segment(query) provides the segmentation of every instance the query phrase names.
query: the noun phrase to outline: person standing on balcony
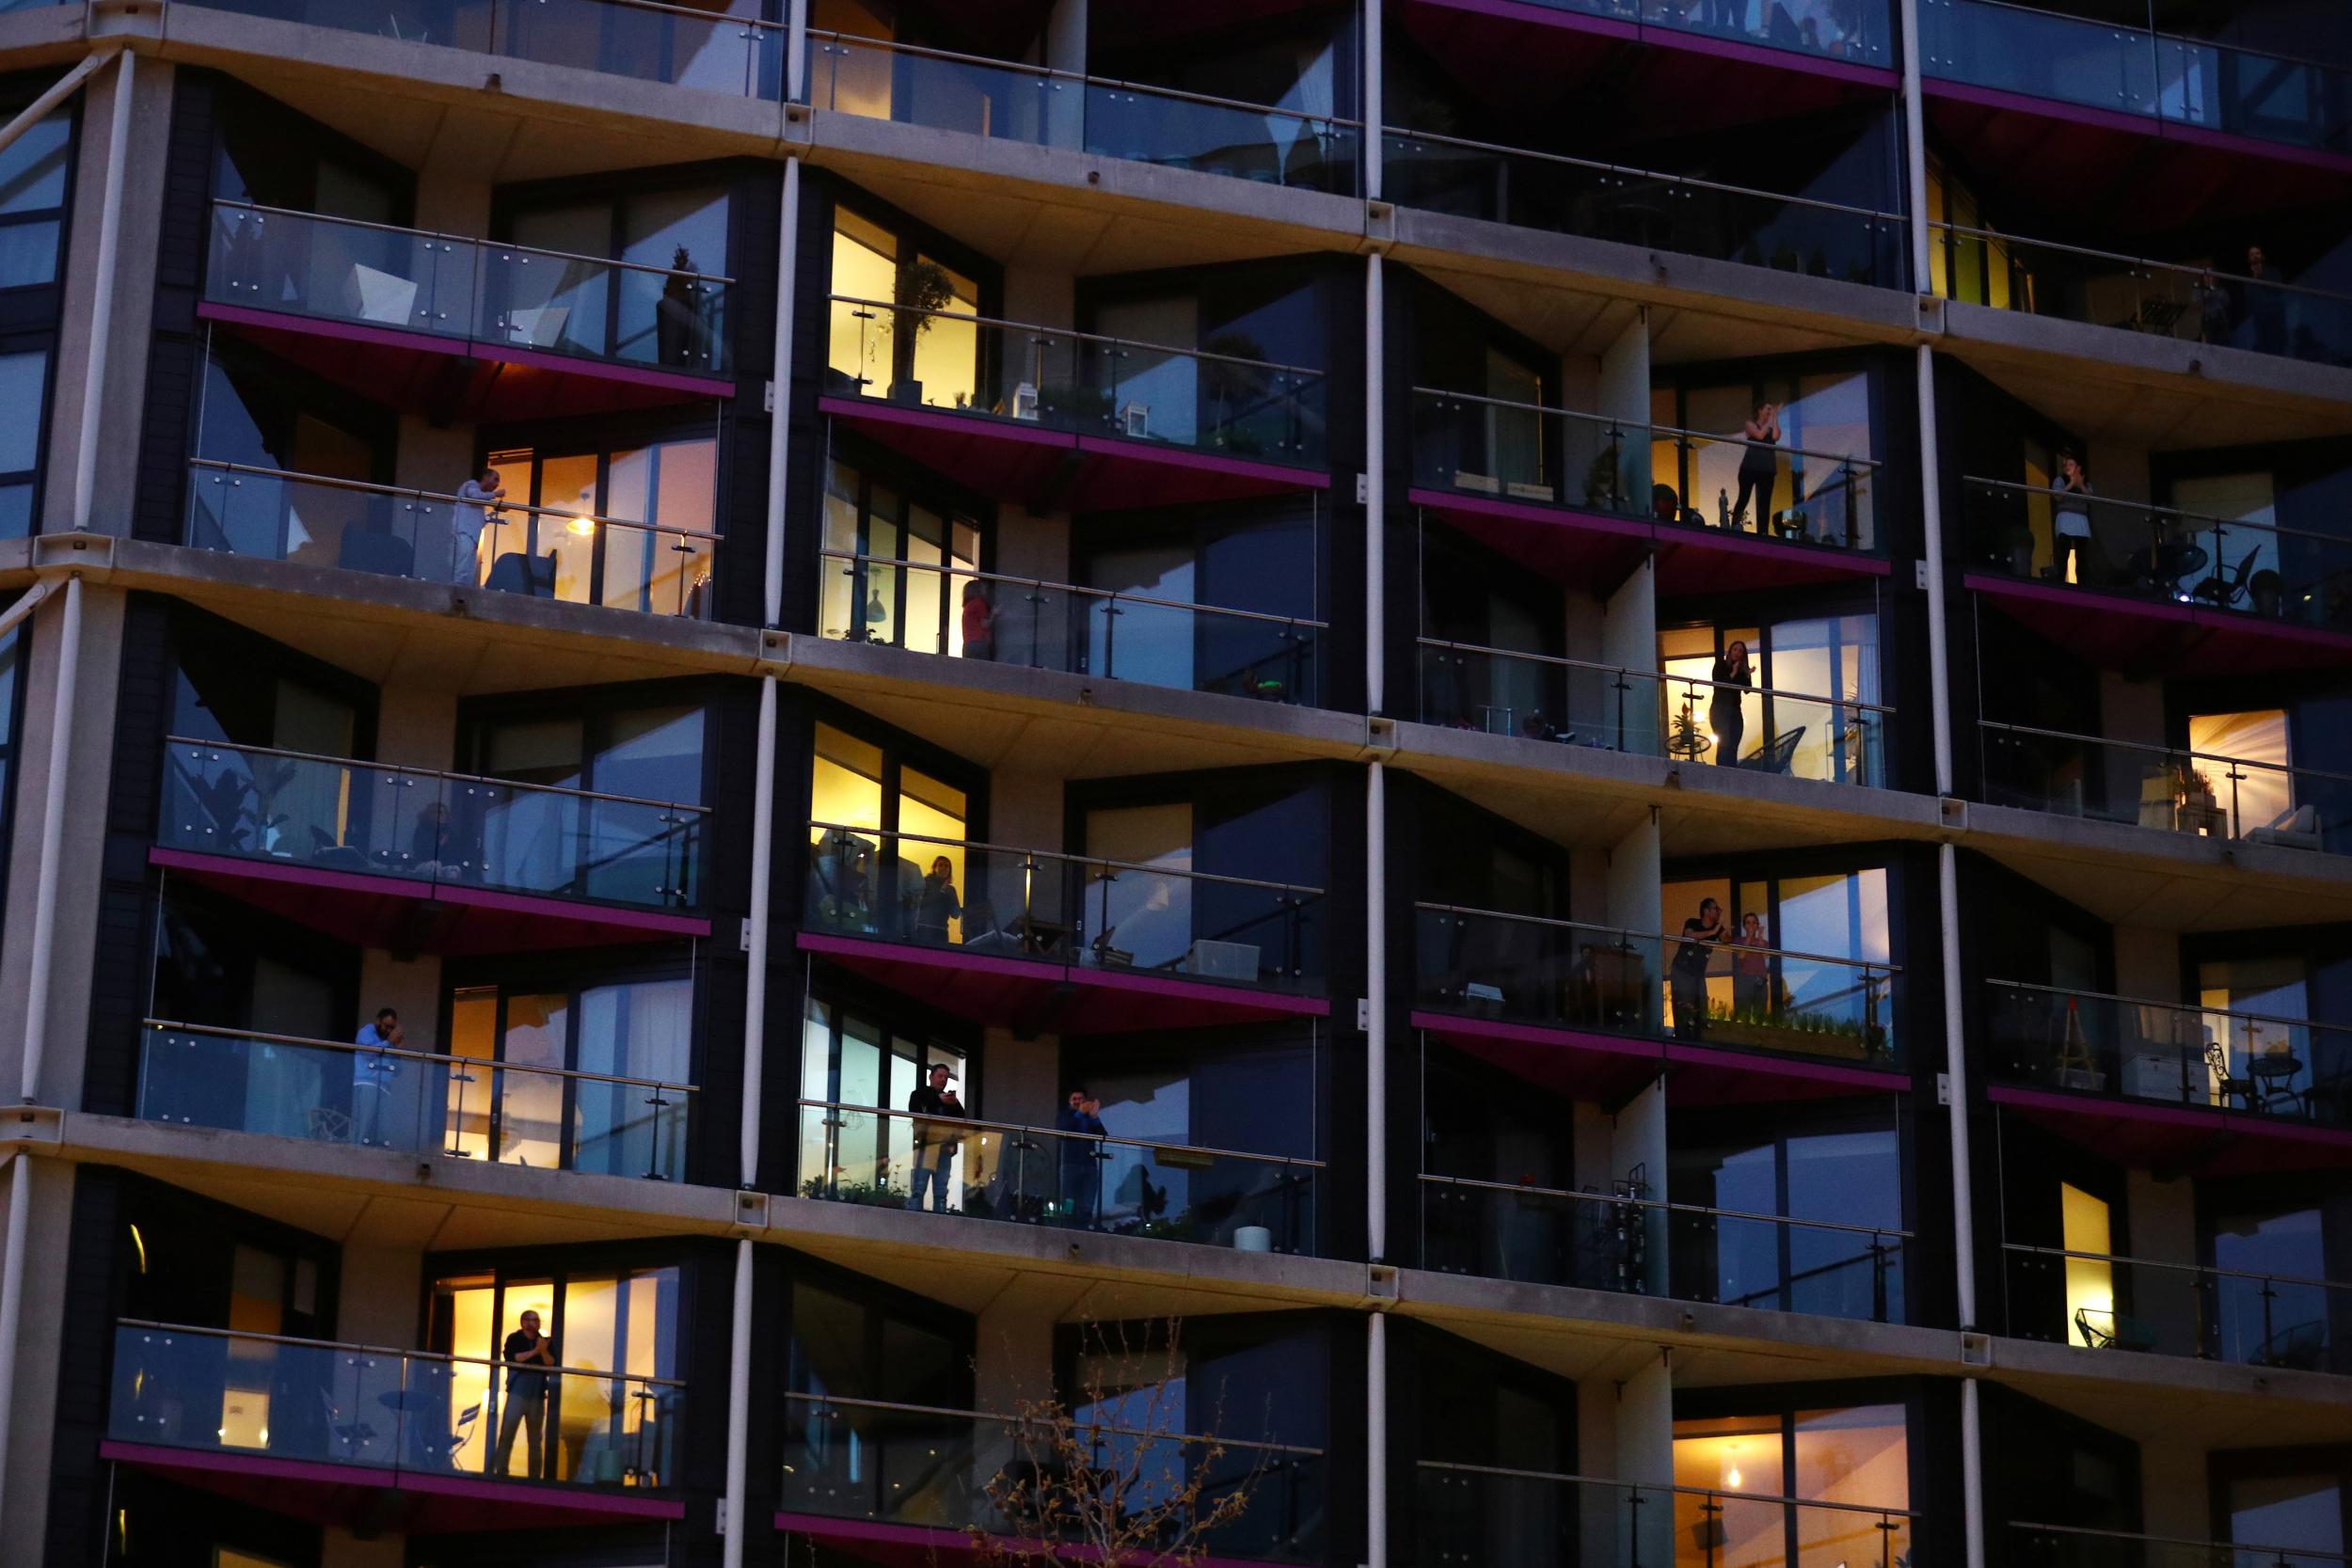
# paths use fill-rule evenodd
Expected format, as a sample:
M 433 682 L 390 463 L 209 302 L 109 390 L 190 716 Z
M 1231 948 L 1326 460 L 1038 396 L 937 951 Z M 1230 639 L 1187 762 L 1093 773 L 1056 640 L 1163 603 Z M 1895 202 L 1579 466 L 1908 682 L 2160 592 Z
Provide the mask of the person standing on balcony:
M 402 1047 L 405 1037 L 396 1010 L 385 1006 L 358 1032 L 354 1041 L 361 1049 L 354 1054 L 352 1135 L 354 1142 L 370 1147 L 388 1146 L 396 1118 L 390 1114 L 394 1095 L 403 1085 L 402 1059 L 388 1053 Z
M 459 506 L 452 514 L 453 552 L 451 580 L 458 587 L 472 587 L 480 585 L 479 539 L 484 530 L 493 528 L 502 512 L 506 490 L 496 469 L 485 466 L 477 478 L 468 480 L 458 490 Z
M 1767 933 L 1761 916 L 1751 911 L 1743 916 L 1740 936 L 1734 945 L 1732 959 L 1735 1015 L 1748 1022 L 1765 1020 L 1771 1012 L 1770 956 Z
M 1754 686 L 1747 644 L 1743 640 L 1733 640 L 1714 663 L 1711 678 L 1715 682 L 1708 708 L 1708 725 L 1716 738 L 1715 763 L 1724 766 L 1736 766 L 1744 735 L 1744 691 Z
M 2287 347 L 2286 303 L 2279 289 L 2284 279 L 2267 266 L 2266 254 L 2259 245 L 2248 247 L 2245 277 L 2235 286 L 2238 322 L 2247 325 L 2250 340 L 2245 344 L 2259 353 L 2273 354 L 2284 353 Z
M 558 1364 L 550 1339 L 542 1335 L 539 1314 L 526 1309 L 520 1316 L 518 1329 L 505 1338 L 501 1357 L 507 1367 L 506 1405 L 501 1417 L 500 1433 L 489 1473 L 501 1477 L 509 1474 L 512 1449 L 518 1424 L 526 1430 L 527 1479 L 548 1479 L 546 1461 L 551 1457 L 544 1441 L 546 1413 L 552 1384 L 552 1370 Z
M 942 946 L 949 944 L 951 922 L 961 918 L 962 909 L 953 879 L 953 867 L 947 856 L 935 857 L 918 893 L 915 913 L 915 933 L 917 941 L 927 944 Z
M 1709 897 L 1703 899 L 1696 916 L 1686 920 L 1671 966 L 1670 986 L 1676 1037 L 1695 1040 L 1703 1031 L 1707 1008 L 1707 981 L 1713 947 L 1725 943 L 1728 939 L 1719 900 Z
M 2059 480 L 2054 487 L 2056 497 L 2053 526 L 2054 541 L 2052 578 L 2058 582 L 2077 582 L 2088 560 L 2092 532 L 2089 507 L 2092 490 L 2086 469 L 2075 452 L 2064 451 L 2058 457 Z
M 911 1195 L 907 1206 L 911 1210 L 921 1210 L 927 1183 L 931 1190 L 933 1212 L 946 1212 L 953 1162 L 961 1143 L 961 1128 L 924 1118 L 934 1117 L 965 1117 L 966 1112 L 950 1085 L 950 1069 L 944 1064 L 933 1064 L 928 1073 L 928 1083 L 918 1085 L 910 1095 L 907 1109 L 914 1114 L 914 1170 Z
M 1727 525 L 1735 530 L 1744 530 L 1750 498 L 1755 497 L 1758 510 L 1756 532 L 1764 532 L 1771 519 L 1778 466 L 1777 447 L 1782 437 L 1779 404 L 1769 400 L 1756 402 L 1751 419 L 1743 424 L 1742 435 L 1747 445 L 1740 465 L 1738 493 Z
M 988 597 L 985 584 L 977 579 L 966 581 L 961 593 L 961 631 L 963 658 L 989 660 L 994 659 L 993 610 Z
M 1057 1124 L 1061 1136 L 1059 1157 L 1062 1191 L 1075 1224 L 1090 1229 L 1096 1223 L 1100 1209 L 1102 1178 L 1101 1167 L 1106 1154 L 1101 1140 L 1107 1135 L 1107 1128 L 1100 1117 L 1101 1099 L 1088 1089 L 1072 1089 Z

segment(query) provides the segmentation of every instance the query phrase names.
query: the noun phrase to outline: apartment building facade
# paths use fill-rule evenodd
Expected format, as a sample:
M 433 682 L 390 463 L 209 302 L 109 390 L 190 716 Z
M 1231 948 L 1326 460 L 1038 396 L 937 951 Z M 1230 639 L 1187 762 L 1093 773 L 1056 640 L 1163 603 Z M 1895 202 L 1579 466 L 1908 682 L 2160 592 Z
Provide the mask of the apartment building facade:
M 16 1070 L 0 1297 L 0 1563 L 177 1568 L 620 1568 L 982 1562 L 1025 1538 L 1006 1485 L 1139 1472 L 1133 1532 L 1219 1562 L 1431 1568 L 2088 1568 L 2352 1562 L 2352 20 L 2291 5 L 2020 8 L 1999 0 L 97 0 L 0 6 L 0 1067 Z M 1067 1410 L 1089 1454 L 1040 1452 L 1038 1402 Z M 1179 1499 L 1246 1502 L 1195 1543 Z

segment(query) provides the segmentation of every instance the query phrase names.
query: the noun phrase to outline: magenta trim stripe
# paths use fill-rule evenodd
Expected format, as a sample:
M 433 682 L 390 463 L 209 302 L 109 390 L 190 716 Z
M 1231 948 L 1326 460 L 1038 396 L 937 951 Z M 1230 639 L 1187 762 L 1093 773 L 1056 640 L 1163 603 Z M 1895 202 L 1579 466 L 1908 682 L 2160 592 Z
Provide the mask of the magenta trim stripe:
M 437 901 L 500 911 L 567 918 L 586 924 L 707 937 L 712 928 L 707 919 L 608 906 L 420 879 L 346 872 L 174 849 L 157 846 L 149 850 L 150 864 L 244 879 L 306 886 L 331 891 Z
M 829 395 L 819 397 L 819 411 L 841 418 L 951 433 L 961 436 L 989 438 L 1022 444 L 1075 449 L 1079 440 L 1073 434 L 1041 428 L 1026 421 L 988 419 Z
M 1740 39 L 1715 37 L 1706 33 L 1643 23 L 1633 19 L 1600 15 L 1534 4 L 1527 0 L 1420 0 L 1421 4 L 1571 32 L 1643 42 L 1654 47 L 1674 49 L 1887 88 L 1899 83 L 1899 71 L 1890 67 L 1870 66 L 1795 50 L 1783 50 Z
M 1322 1017 L 1331 1012 L 1329 1000 L 1162 975 L 1111 973 L 1042 959 L 1010 958 L 896 942 L 881 938 L 859 938 L 802 931 L 795 938 L 801 950 L 847 957 L 880 957 L 936 969 L 1066 982 L 1081 987 L 1198 1000 L 1214 1000 L 1254 1010 Z
M 2209 1132 L 2226 1130 L 2246 1135 L 2352 1148 L 2352 1129 L 2325 1128 L 2280 1118 L 2232 1112 L 2224 1109 L 2162 1104 L 2018 1085 L 1995 1085 L 1987 1086 L 1988 1101 L 2018 1107 L 2202 1130 Z
M 683 1518 L 684 1502 L 638 1494 L 557 1489 L 454 1475 L 433 1475 L 389 1466 L 282 1459 L 266 1456 L 105 1440 L 101 1443 L 100 1457 L 120 1462 L 321 1485 L 378 1487 L 389 1483 L 399 1490 L 598 1514 Z
M 2155 602 L 2074 585 L 2027 581 L 1990 574 L 1965 573 L 1963 583 L 1967 589 L 1994 597 L 2008 597 L 2072 607 L 2078 612 L 2095 614 L 2103 611 L 2142 620 L 2197 624 L 2202 619 L 2191 606 Z M 2237 617 L 2226 617 L 2220 625 L 2235 624 Z
M 1330 475 L 1325 472 L 1175 448 L 1136 440 L 1080 436 L 1076 441 L 1081 451 L 1111 458 L 1265 480 L 1270 482 L 1311 488 L 1329 488 Z
M 937 1553 L 941 1561 L 972 1561 L 977 1560 L 968 1533 L 957 1529 L 800 1513 L 779 1510 L 773 1517 L 774 1529 L 845 1542 L 863 1542 L 928 1548 Z M 1263 1561 L 1209 1556 L 1185 1559 L 1187 1568 L 1267 1568 Z M 1063 1547 L 1057 1560 L 1077 1562 L 1100 1560 L 1097 1553 L 1082 1545 Z
M 1671 1062 L 1697 1067 L 1751 1071 L 1767 1075 L 1834 1084 L 1853 1087 L 1897 1092 L 1908 1086 L 1910 1078 L 1899 1070 L 1810 1060 L 1799 1057 L 1709 1049 L 1702 1043 L 1668 1042 L 1665 1054 Z
M 2133 135 L 2203 146 L 2223 151 L 2303 164 L 2341 171 L 2352 171 L 2352 156 L 2138 114 L 2087 105 L 1930 76 L 1922 81 L 1924 94 L 2015 114 L 2126 132 Z
M 1416 487 L 1408 491 L 1408 503 L 1440 512 L 1488 516 L 1546 527 L 1647 540 L 1661 548 L 1671 546 L 1703 552 L 1749 555 L 1784 562 L 1802 560 L 1859 576 L 1888 576 L 1892 565 L 1884 557 L 1793 545 L 1712 528 L 1648 522 L 1606 515 L 1569 505 L 1479 497 Z
M 454 357 L 473 357 L 706 396 L 733 397 L 736 388 L 732 381 L 590 358 L 562 356 L 467 337 L 447 337 L 303 315 L 286 314 L 205 301 L 197 305 L 199 318 L 294 332 L 316 338 L 392 347 Z
M 1664 1060 L 1663 1043 L 1631 1037 L 1612 1036 L 1565 1028 L 1516 1023 L 1496 1020 L 1473 1019 L 1418 1009 L 1409 1015 L 1410 1026 L 1420 1030 L 1659 1060 Z

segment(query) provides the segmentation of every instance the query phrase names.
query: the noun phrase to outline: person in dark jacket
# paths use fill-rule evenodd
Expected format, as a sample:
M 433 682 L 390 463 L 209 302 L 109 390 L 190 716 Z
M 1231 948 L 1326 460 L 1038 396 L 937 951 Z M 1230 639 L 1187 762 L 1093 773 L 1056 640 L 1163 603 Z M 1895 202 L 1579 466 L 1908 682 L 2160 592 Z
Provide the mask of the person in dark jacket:
M 1089 1090 L 1082 1088 L 1071 1090 L 1056 1126 L 1065 1136 L 1059 1139 L 1062 1193 L 1077 1224 L 1090 1228 L 1097 1222 L 1100 1209 L 1103 1161 L 1107 1157 L 1100 1139 L 1107 1135 L 1107 1128 L 1100 1117 L 1101 1100 Z
M 944 946 L 949 944 L 951 922 L 961 917 L 962 907 L 954 882 L 952 864 L 947 857 L 942 855 L 935 858 L 918 892 L 915 914 L 915 935 L 917 941 L 929 944 Z
M 1708 724 L 1716 738 L 1715 763 L 1725 766 L 1737 766 L 1744 735 L 1743 689 L 1754 686 L 1747 644 L 1741 640 L 1733 640 L 1714 663 L 1711 677 L 1714 683 L 1708 707 Z
M 950 1070 L 945 1064 L 934 1064 L 929 1070 L 927 1083 L 916 1087 L 910 1095 L 907 1109 L 914 1114 L 914 1168 L 912 1193 L 907 1208 L 920 1210 L 927 1183 L 931 1188 L 933 1212 L 946 1212 L 953 1160 L 961 1145 L 961 1129 L 929 1117 L 965 1118 L 966 1111 L 949 1085 Z

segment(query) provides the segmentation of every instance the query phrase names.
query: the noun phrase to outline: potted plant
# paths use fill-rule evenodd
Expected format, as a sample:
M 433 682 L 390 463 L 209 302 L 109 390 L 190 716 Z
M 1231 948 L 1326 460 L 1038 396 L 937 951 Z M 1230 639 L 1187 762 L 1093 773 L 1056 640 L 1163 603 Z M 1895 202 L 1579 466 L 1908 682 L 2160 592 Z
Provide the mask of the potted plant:
M 2021 520 L 2010 523 L 2001 531 L 1998 542 L 2000 559 L 2005 562 L 2010 575 L 2019 578 L 2031 577 L 2036 541 L 2030 527 Z
M 918 259 L 898 270 L 894 293 L 896 332 L 898 341 L 907 345 L 911 367 L 913 348 L 932 326 L 939 313 L 956 301 L 953 278 L 939 263 Z M 894 380 L 888 393 L 892 401 L 914 404 L 923 402 L 921 381 L 911 377 Z

